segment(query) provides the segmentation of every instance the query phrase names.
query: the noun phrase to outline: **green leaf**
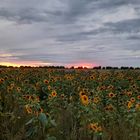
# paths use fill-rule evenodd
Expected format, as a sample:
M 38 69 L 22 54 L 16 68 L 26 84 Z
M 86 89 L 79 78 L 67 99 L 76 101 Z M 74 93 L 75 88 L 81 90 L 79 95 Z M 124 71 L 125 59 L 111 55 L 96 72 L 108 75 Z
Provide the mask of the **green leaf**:
M 29 137 L 33 135 L 37 132 L 37 127 L 32 127 L 34 128 L 30 128 L 26 133 L 26 137 Z
M 56 137 L 52 136 L 50 136 L 46 139 L 49 140 L 56 140 Z
M 44 124 L 44 126 L 47 125 L 48 121 L 48 120 L 45 114 L 44 113 L 40 113 L 39 118 L 39 119 L 43 126 Z
M 25 125 L 28 125 L 32 123 L 34 119 L 34 118 L 30 119 Z
M 54 121 L 56 120 L 50 120 L 50 122 L 53 126 L 57 126 L 56 122 Z

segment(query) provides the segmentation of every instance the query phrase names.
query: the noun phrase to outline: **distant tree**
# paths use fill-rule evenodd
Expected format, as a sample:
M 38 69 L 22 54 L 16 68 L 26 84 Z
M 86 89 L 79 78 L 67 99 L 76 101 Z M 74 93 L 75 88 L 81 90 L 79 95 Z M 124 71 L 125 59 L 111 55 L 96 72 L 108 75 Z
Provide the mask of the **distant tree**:
M 0 64 L 0 68 L 7 68 L 7 66 L 1 65 Z
M 65 67 L 64 66 L 60 66 L 60 69 L 65 69 Z
M 97 66 L 93 67 L 93 69 L 102 69 L 102 67 L 100 66 Z
M 120 69 L 117 67 L 112 67 L 112 69 Z
M 74 66 L 71 66 L 70 69 L 74 69 Z
M 135 68 L 133 67 L 128 68 L 133 70 Z
M 139 70 L 140 68 L 140 67 L 137 67 L 134 69 Z
M 111 66 L 107 66 L 106 69 L 112 69 L 112 67 Z
M 129 69 L 129 67 L 126 67 L 122 66 L 121 69 L 124 70 Z
M 78 69 L 83 69 L 83 67 L 81 66 L 79 66 Z

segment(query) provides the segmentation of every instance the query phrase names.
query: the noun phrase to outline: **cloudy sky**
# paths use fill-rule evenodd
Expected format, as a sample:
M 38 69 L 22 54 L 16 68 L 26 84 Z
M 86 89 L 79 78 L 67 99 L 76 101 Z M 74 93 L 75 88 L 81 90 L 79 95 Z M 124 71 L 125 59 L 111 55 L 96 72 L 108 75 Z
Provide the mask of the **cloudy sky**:
M 93 66 L 97 65 L 108 66 L 140 66 L 140 0 L 0 0 L 0 64 L 27 65 L 63 65 L 68 66 L 75 65 L 84 65 Z

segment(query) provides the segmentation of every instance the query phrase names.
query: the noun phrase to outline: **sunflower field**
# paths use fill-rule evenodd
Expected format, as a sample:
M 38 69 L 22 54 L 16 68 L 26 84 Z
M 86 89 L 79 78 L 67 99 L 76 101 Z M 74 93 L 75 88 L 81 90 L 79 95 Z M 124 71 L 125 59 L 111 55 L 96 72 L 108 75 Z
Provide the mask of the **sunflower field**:
M 140 140 L 140 70 L 104 70 L 82 69 L 68 69 L 34 68 L 1 68 L 0 71 L 0 140 Z

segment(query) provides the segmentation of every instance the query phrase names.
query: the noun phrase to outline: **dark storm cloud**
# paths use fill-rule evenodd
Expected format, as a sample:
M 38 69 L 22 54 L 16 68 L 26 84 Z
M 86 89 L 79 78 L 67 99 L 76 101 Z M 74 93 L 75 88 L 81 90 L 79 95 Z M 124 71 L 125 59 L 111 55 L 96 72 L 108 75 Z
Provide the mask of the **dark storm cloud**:
M 81 62 L 81 61 L 93 63 L 95 62 L 102 65 L 130 65 L 130 61 L 134 65 L 139 65 L 140 47 L 140 0 L 46 0 L 48 1 L 40 0 L 0 0 L 0 56 L 0 61 L 7 61 L 11 60 L 13 61 L 17 60 L 22 61 L 36 61 L 47 62 L 57 64 L 63 64 L 63 65 Z

